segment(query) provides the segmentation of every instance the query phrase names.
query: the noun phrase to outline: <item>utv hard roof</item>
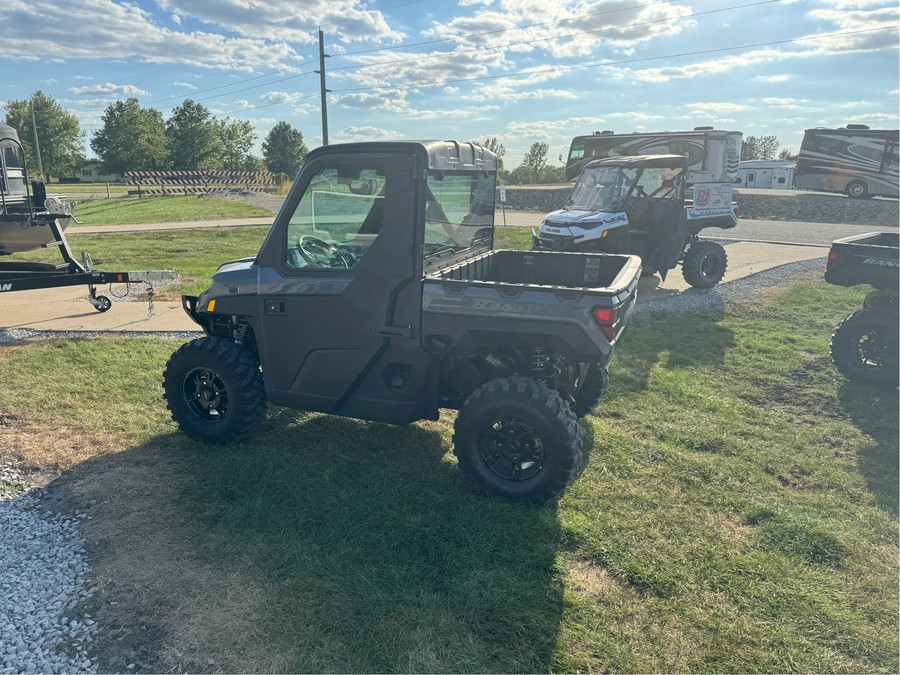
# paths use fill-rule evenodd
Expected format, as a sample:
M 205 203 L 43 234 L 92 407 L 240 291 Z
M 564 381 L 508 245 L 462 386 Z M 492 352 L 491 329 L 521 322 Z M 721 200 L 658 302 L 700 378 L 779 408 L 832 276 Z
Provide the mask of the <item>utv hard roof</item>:
M 589 161 L 584 167 L 584 169 L 608 166 L 619 166 L 632 169 L 655 168 L 687 168 L 686 159 L 683 155 L 669 154 L 662 155 L 645 155 L 623 156 L 598 159 Z
M 497 166 L 495 154 L 480 145 L 467 142 L 428 140 L 406 141 L 365 142 L 329 145 L 317 148 L 309 153 L 305 161 L 313 160 L 320 155 L 333 154 L 344 151 L 351 154 L 364 153 L 383 153 L 387 154 L 404 153 L 416 153 L 428 169 L 443 171 L 496 171 Z

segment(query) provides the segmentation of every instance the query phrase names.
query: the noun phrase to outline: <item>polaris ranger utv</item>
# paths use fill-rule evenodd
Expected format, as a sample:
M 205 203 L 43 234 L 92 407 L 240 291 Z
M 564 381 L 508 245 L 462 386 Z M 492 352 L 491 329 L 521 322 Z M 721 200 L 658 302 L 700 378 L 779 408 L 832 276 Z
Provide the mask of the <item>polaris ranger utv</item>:
M 458 409 L 453 438 L 460 468 L 495 493 L 541 503 L 562 493 L 582 465 L 583 442 L 577 418 L 592 409 L 605 391 L 609 359 L 632 313 L 641 264 L 636 256 L 492 250 L 496 157 L 484 148 L 466 143 L 426 141 L 332 145 L 311 151 L 257 256 L 221 265 L 210 288 L 198 297 L 184 296 L 183 306 L 208 335 L 184 345 L 169 359 L 164 376 L 165 396 L 173 418 L 188 435 L 211 444 L 244 440 L 264 417 L 267 403 L 393 424 L 438 418 L 440 408 Z
M 712 227 L 727 229 L 737 225 L 736 206 L 732 204 L 730 188 L 719 194 L 722 184 L 695 184 L 693 201 L 688 204 L 685 199 L 686 159 L 681 155 L 645 155 L 594 160 L 584 166 L 565 208 L 548 214 L 541 223 L 539 232 L 533 232 L 533 250 L 590 251 L 634 254 L 641 258 L 645 276 L 659 272 L 664 280 L 668 271 L 681 262 L 683 276 L 690 285 L 697 288 L 711 288 L 723 278 L 727 264 L 726 250 L 718 243 L 700 240 L 698 236 L 701 230 Z
M 900 312 L 900 290 L 897 285 L 900 278 L 900 237 L 897 232 L 873 232 L 834 240 L 828 255 L 825 273 L 825 282 L 843 286 L 868 285 L 874 287 L 864 298 L 863 309 L 853 313 L 838 326 L 831 338 L 831 354 L 836 367 L 846 378 L 859 385 L 895 391 L 900 381 L 900 369 L 898 316 Z

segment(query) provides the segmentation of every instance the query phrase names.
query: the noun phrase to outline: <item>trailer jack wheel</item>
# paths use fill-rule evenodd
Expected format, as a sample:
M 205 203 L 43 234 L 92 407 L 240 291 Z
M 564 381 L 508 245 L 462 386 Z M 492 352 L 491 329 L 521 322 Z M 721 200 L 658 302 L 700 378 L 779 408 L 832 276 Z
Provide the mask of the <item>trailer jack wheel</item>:
M 96 297 L 96 303 L 92 303 L 97 311 L 102 313 L 107 311 L 111 308 L 112 304 L 111 300 L 106 296 L 100 295 Z

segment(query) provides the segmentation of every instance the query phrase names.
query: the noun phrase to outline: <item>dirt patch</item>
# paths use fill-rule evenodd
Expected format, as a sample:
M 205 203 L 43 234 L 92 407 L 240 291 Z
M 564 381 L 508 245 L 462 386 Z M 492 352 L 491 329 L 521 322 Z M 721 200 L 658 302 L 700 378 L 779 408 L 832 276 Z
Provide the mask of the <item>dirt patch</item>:
M 98 659 L 98 672 L 285 672 L 290 663 L 267 652 L 264 626 L 259 623 L 266 595 L 252 576 L 240 569 L 238 561 L 223 563 L 204 559 L 191 519 L 197 515 L 184 513 L 185 467 L 171 448 L 143 446 L 135 449 L 114 436 L 31 422 L 6 413 L 0 419 L 0 460 L 13 464 L 33 483 L 43 487 L 42 503 L 53 512 L 86 514 L 79 524 L 92 570 L 86 583 L 95 591 L 88 610 L 102 628 L 94 642 L 93 656 Z

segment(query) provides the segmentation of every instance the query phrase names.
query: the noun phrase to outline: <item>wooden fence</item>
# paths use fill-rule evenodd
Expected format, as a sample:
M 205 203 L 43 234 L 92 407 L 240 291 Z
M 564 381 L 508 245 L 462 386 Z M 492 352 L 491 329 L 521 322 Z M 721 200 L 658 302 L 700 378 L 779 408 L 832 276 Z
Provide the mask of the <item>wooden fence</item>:
M 203 195 L 217 192 L 236 191 L 246 191 L 263 192 L 273 190 L 276 185 L 276 178 L 274 173 L 266 171 L 216 171 L 187 170 L 183 171 L 133 171 L 125 173 L 127 184 L 136 188 L 128 194 L 147 195 Z

